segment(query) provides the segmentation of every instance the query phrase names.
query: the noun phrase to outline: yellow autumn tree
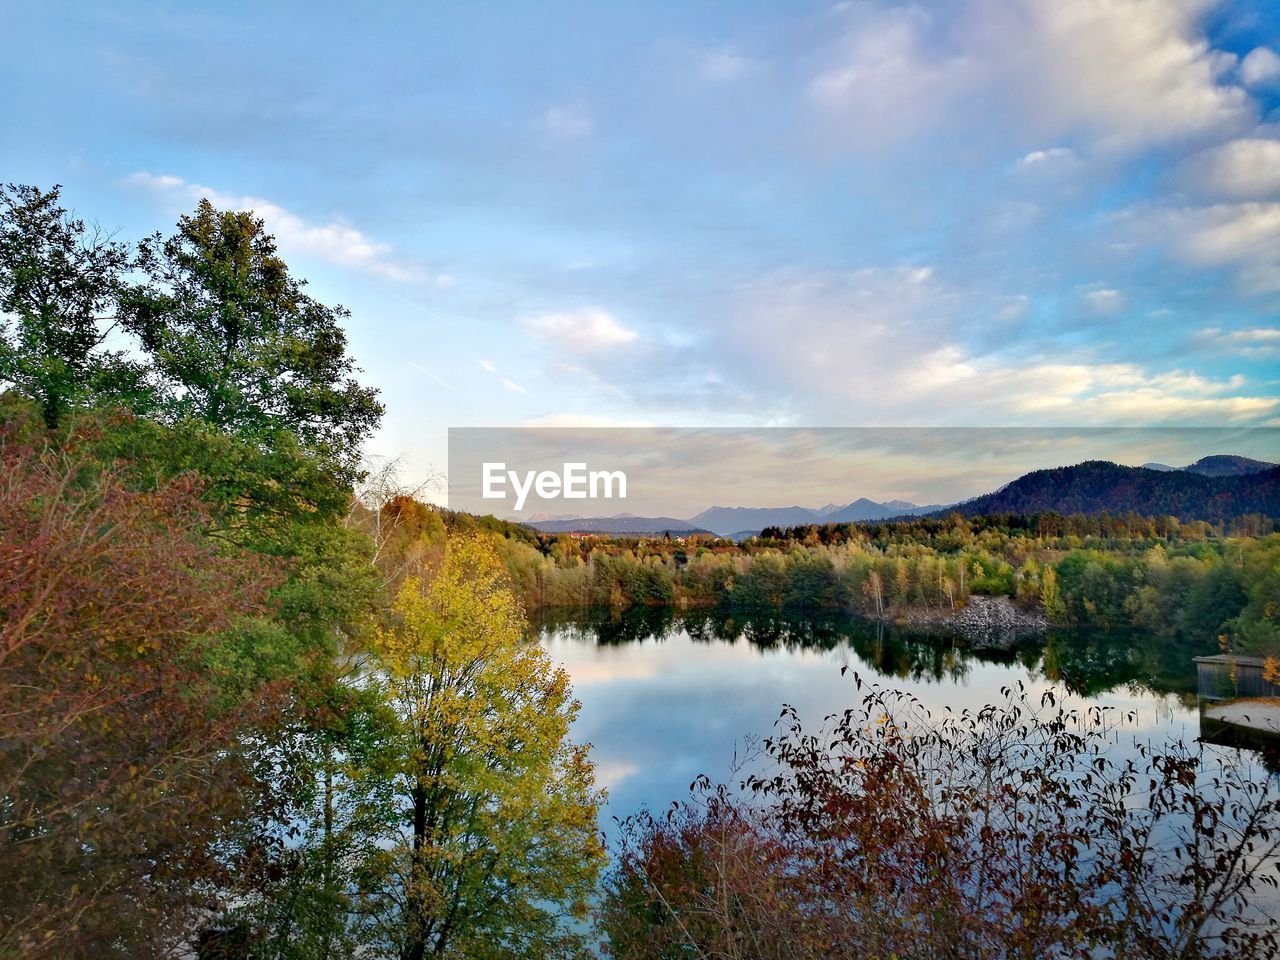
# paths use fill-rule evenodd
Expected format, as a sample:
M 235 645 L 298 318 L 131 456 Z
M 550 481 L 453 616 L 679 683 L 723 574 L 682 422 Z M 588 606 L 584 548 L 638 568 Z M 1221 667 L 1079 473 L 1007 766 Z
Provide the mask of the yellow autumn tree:
M 373 855 L 363 880 L 363 908 L 385 945 L 403 960 L 420 960 L 428 956 L 482 958 L 573 956 L 584 948 L 581 923 L 605 858 L 595 819 L 600 799 L 586 745 L 574 745 L 567 736 L 579 705 L 572 699 L 568 676 L 524 633 L 525 621 L 495 549 L 481 538 L 449 542 L 443 563 L 428 584 L 412 579 L 402 585 L 395 607 L 396 625 L 379 632 L 372 647 L 384 693 L 400 721 L 400 739 L 389 763 L 387 798 L 402 826 L 386 847 Z

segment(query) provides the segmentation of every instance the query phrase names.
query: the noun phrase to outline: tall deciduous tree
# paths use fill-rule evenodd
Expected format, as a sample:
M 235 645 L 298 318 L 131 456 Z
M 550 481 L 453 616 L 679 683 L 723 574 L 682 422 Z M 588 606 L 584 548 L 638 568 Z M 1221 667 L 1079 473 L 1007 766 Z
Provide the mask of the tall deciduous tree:
M 193 417 L 256 442 L 268 442 L 279 432 L 288 431 L 347 479 L 357 471 L 359 445 L 381 419 L 383 409 L 374 391 L 354 380 L 355 366 L 347 351 L 342 323 L 350 314 L 342 307 L 329 307 L 304 293 L 305 283 L 291 275 L 263 221 L 249 212 L 220 211 L 203 199 L 193 214 L 180 218 L 177 232 L 165 241 L 156 235 L 141 243 L 142 262 L 150 275 L 150 283 L 133 289 L 125 301 L 129 326 L 138 334 L 166 385 L 168 406 L 177 417 Z
M 0 332 L 0 378 L 39 403 L 46 425 L 54 428 L 74 407 L 105 398 L 137 402 L 145 393 L 145 367 L 103 346 L 116 326 L 114 312 L 125 275 L 134 258 L 127 245 L 110 240 L 60 206 L 60 187 L 44 191 L 31 185 L 0 185 Z
M 377 854 L 365 873 L 364 908 L 378 919 L 382 939 L 404 960 L 433 956 L 487 958 L 574 955 L 583 942 L 562 920 L 565 914 L 583 917 L 604 857 L 595 822 L 599 795 L 586 749 L 566 739 L 576 710 L 565 671 L 552 667 L 544 650 L 523 638 L 524 620 L 493 548 L 480 538 L 451 543 L 442 567 L 428 586 L 409 579 L 402 588 L 395 609 L 399 623 L 379 635 L 374 646 L 390 700 L 403 723 L 395 769 L 396 794 L 404 800 L 394 817 L 407 826 L 392 845 Z

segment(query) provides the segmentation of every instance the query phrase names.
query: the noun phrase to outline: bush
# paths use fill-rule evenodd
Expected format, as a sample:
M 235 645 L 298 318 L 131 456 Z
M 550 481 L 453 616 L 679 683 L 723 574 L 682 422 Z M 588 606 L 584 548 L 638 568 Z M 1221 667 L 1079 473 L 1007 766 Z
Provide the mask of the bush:
M 1269 957 L 1280 947 L 1275 925 L 1250 900 L 1260 886 L 1276 887 L 1275 855 L 1280 847 L 1280 797 L 1274 784 L 1215 754 L 1177 744 L 1158 750 L 1134 742 L 1123 749 L 1116 727 L 1124 719 L 1095 707 L 1083 713 L 1048 693 L 1037 703 L 1020 687 L 1006 691 L 1003 703 L 934 720 L 911 697 L 872 687 L 858 707 L 829 718 L 820 734 L 805 734 L 793 709 L 783 710 L 780 735 L 764 743 L 767 772 L 746 779 L 741 794 L 700 781 L 694 798 L 660 818 L 644 815 L 629 820 L 601 911 L 610 957 L 642 960 L 700 956 L 747 958 L 848 958 Z

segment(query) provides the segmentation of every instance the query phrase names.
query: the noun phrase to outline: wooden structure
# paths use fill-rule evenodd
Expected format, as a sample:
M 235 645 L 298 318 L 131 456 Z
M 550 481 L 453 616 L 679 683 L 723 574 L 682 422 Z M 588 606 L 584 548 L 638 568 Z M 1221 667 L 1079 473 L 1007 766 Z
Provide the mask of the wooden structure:
M 1225 654 L 1195 657 L 1198 677 L 1197 692 L 1201 700 L 1226 700 L 1249 697 L 1280 697 L 1280 685 L 1264 679 L 1265 659 L 1260 657 Z

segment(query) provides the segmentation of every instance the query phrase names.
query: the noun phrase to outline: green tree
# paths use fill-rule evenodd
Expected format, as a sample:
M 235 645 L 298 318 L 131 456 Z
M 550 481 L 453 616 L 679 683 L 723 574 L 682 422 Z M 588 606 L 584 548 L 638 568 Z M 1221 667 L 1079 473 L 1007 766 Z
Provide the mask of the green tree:
M 1270 656 L 1280 652 L 1280 535 L 1274 534 L 1240 547 L 1243 583 L 1247 599 L 1246 604 L 1230 625 L 1232 631 L 1238 633 L 1242 649 Z
M 180 218 L 176 234 L 164 241 L 157 234 L 141 243 L 141 262 L 150 275 L 149 283 L 132 288 L 124 300 L 126 319 L 152 357 L 165 389 L 166 405 L 174 419 L 195 418 L 258 443 L 270 443 L 280 432 L 289 432 L 341 476 L 351 480 L 358 472 L 358 446 L 379 422 L 383 411 L 374 391 L 358 384 L 341 324 L 349 315 L 345 308 L 326 306 L 305 293 L 305 282 L 292 277 L 263 221 L 249 212 L 219 211 L 203 199 L 193 214 Z
M 595 829 L 599 794 L 586 748 L 566 739 L 577 709 L 565 671 L 553 667 L 542 648 L 524 639 L 525 623 L 494 548 L 478 537 L 451 542 L 441 568 L 428 586 L 412 578 L 404 583 L 395 606 L 398 623 L 378 634 L 373 646 L 385 693 L 402 724 L 394 793 L 402 802 L 391 819 L 407 825 L 364 871 L 363 912 L 377 919 L 378 938 L 405 960 L 434 956 L 481 958 L 572 956 L 583 948 L 582 936 L 566 925 L 564 915 L 583 918 L 605 855 Z
M 117 326 L 113 315 L 125 276 L 134 261 L 128 246 L 111 240 L 61 207 L 59 186 L 46 191 L 30 185 L 0 185 L 0 334 L 0 379 L 38 403 L 47 426 L 54 429 L 73 408 L 104 399 L 138 402 L 146 393 L 145 366 L 127 359 L 123 352 L 103 347 Z

